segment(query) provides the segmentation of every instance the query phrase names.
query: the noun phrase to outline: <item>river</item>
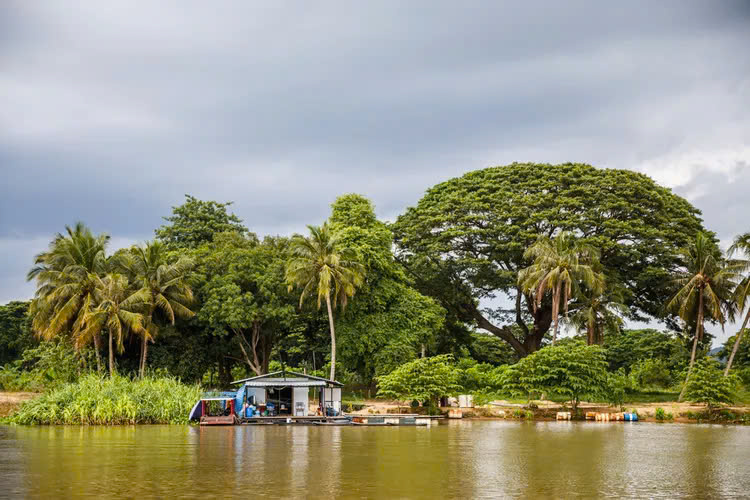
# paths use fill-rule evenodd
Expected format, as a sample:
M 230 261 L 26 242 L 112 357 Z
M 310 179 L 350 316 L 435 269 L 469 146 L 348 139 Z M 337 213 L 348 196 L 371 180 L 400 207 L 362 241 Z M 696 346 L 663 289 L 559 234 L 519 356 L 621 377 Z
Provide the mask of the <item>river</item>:
M 750 427 L 688 424 L 557 422 L 453 421 L 427 427 L 363 427 L 249 426 L 202 428 L 190 426 L 85 427 L 0 427 L 0 496 L 43 498 L 59 497 L 162 498 L 223 496 L 249 498 L 497 498 L 640 497 L 689 498 L 747 497 L 750 493 Z

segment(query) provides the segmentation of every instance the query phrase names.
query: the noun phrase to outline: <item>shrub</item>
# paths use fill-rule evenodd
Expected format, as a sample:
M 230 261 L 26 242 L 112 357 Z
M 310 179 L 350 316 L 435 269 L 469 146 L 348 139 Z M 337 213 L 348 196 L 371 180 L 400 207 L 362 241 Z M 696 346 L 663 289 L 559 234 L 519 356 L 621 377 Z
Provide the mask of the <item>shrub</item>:
M 449 354 L 430 357 L 420 358 L 402 365 L 389 374 L 377 378 L 378 384 L 378 395 L 382 397 L 389 397 L 395 399 L 415 399 L 430 406 L 437 407 L 439 397 L 457 394 L 461 389 L 458 383 L 458 372 L 451 364 L 453 358 Z
M 41 342 L 35 347 L 26 349 L 19 360 L 0 368 L 0 389 L 11 391 L 40 391 L 75 381 L 83 367 L 82 362 L 83 358 L 76 353 L 70 341 L 66 340 L 61 340 L 56 342 L 50 341 Z M 84 357 L 87 352 L 83 351 Z
M 637 361 L 632 367 L 630 375 L 636 388 L 643 390 L 651 388 L 665 388 L 670 387 L 673 383 L 673 376 L 665 360 L 650 358 Z
M 628 379 L 625 374 L 624 369 L 620 368 L 616 373 L 608 373 L 608 389 L 607 391 L 608 401 L 611 405 L 622 407 L 624 401 L 625 391 L 628 384 Z
M 717 362 L 708 358 L 704 358 L 696 362 L 687 382 L 686 393 L 687 399 L 691 401 L 705 404 L 709 409 L 723 403 L 728 403 L 733 401 L 733 393 L 737 384 L 736 378 L 733 374 L 725 378 Z
M 668 412 L 665 412 L 663 408 L 659 407 L 657 407 L 655 413 L 655 418 L 657 421 L 672 420 L 673 420 L 673 414 Z
M 575 412 L 580 400 L 585 397 L 606 397 L 610 389 L 604 352 L 600 346 L 588 346 L 579 341 L 571 341 L 555 346 L 546 347 L 524 358 L 507 369 L 504 375 L 504 385 L 513 394 L 531 398 L 531 394 L 537 392 L 547 392 L 559 394 L 569 399 Z
M 190 410 L 201 395 L 201 387 L 182 384 L 178 379 L 169 377 L 132 380 L 121 376 L 106 377 L 91 374 L 83 377 L 76 383 L 71 383 L 47 392 L 32 400 L 22 404 L 17 413 L 10 418 L 12 422 L 20 424 L 128 424 L 187 423 Z

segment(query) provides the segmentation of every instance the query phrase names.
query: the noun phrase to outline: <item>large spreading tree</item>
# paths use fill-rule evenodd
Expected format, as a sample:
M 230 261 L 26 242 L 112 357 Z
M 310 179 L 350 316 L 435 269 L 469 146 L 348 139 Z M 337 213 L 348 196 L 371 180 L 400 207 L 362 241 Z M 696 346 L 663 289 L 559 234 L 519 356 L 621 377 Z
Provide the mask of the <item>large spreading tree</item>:
M 644 175 L 626 170 L 600 169 L 584 164 L 514 164 L 474 171 L 430 188 L 417 205 L 408 209 L 393 225 L 400 260 L 405 264 L 423 292 L 432 296 L 459 318 L 468 321 L 508 342 L 519 355 L 524 356 L 539 349 L 553 319 L 551 300 L 547 299 L 537 308 L 533 308 L 533 299 L 518 287 L 518 271 L 532 263 L 523 254 L 541 236 L 552 237 L 562 231 L 569 231 L 586 243 L 598 249 L 607 283 L 623 284 L 624 299 L 632 317 L 639 319 L 662 316 L 664 304 L 670 296 L 670 275 L 683 264 L 678 249 L 685 247 L 703 229 L 699 211 L 686 201 Z M 494 297 L 507 297 L 515 304 L 501 323 L 481 305 Z

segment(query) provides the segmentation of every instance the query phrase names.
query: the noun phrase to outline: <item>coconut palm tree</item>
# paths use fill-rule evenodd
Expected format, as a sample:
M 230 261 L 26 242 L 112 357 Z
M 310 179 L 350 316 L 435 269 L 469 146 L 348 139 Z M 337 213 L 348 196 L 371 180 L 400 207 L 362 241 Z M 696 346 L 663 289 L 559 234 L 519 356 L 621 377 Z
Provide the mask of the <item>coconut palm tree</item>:
M 627 307 L 623 302 L 623 298 L 619 291 L 606 291 L 600 294 L 584 293 L 570 306 L 570 323 L 580 331 L 586 330 L 588 345 L 599 344 L 603 342 L 605 331 L 619 332 L 623 324 L 623 316 L 627 315 L 629 311 Z
M 742 325 L 738 332 L 730 355 L 725 369 L 724 376 L 728 375 L 739 347 L 744 331 L 750 319 L 750 275 L 746 275 L 738 284 L 735 290 L 734 299 L 737 310 L 740 314 L 747 306 L 747 310 Z M 732 255 L 738 252 L 744 253 L 746 256 L 750 256 L 750 232 L 738 236 L 730 247 L 728 253 Z M 737 261 L 739 265 L 747 269 L 750 265 L 750 260 Z
M 133 246 L 128 253 L 124 253 L 119 256 L 118 265 L 125 270 L 138 290 L 126 300 L 124 305 L 129 308 L 139 310 L 144 314 L 139 371 L 139 377 L 143 377 L 146 369 L 149 341 L 153 342 L 158 332 L 158 326 L 155 315 L 158 311 L 173 326 L 176 318 L 187 319 L 195 314 L 189 307 L 194 301 L 193 293 L 187 282 L 187 276 L 193 265 L 193 261 L 186 257 L 181 257 L 174 263 L 168 263 L 167 246 L 158 239 L 141 246 Z
M 737 267 L 730 264 L 724 259 L 718 246 L 705 233 L 698 233 L 694 241 L 689 248 L 683 250 L 684 268 L 673 282 L 679 289 L 667 304 L 667 310 L 674 312 L 687 324 L 695 321 L 695 331 L 686 381 L 679 397 L 681 401 L 695 362 L 698 343 L 703 339 L 705 319 L 718 321 L 723 327 L 726 318 L 727 302 L 735 285 L 734 279 L 737 275 Z
M 533 261 L 531 265 L 519 272 L 518 281 L 520 288 L 532 296 L 534 310 L 539 306 L 545 294 L 550 293 L 552 300 L 552 316 L 554 321 L 553 346 L 558 334 L 561 307 L 567 316 L 569 301 L 581 292 L 583 286 L 595 295 L 602 293 L 604 288 L 604 278 L 602 273 L 598 271 L 599 263 L 599 255 L 597 250 L 574 237 L 571 232 L 561 232 L 553 239 L 543 236 L 525 251 L 524 257 Z
M 97 276 L 94 280 L 96 284 L 93 295 L 97 305 L 86 310 L 72 334 L 77 347 L 87 344 L 91 339 L 101 335 L 106 330 L 108 335 L 109 369 L 110 376 L 115 373 L 114 358 L 114 349 L 117 348 L 118 352 L 123 352 L 123 339 L 126 333 L 131 331 L 137 334 L 143 334 L 143 316 L 126 306 L 126 301 L 132 294 L 127 278 L 121 274 L 111 273 L 102 278 Z M 116 347 L 112 344 L 116 341 Z
M 336 343 L 333 310 L 338 303 L 344 309 L 349 298 L 353 296 L 356 290 L 364 281 L 364 267 L 354 260 L 352 250 L 343 246 L 325 222 L 321 227 L 308 225 L 310 235 L 306 237 L 295 233 L 290 242 L 291 257 L 287 265 L 286 276 L 290 291 L 296 287 L 301 287 L 300 308 L 307 297 L 314 294 L 317 298 L 317 305 L 319 310 L 323 301 L 326 303 L 331 337 L 331 360 L 330 379 L 335 380 L 336 350 Z
M 52 241 L 48 250 L 36 255 L 34 266 L 27 275 L 27 280 L 37 280 L 37 290 L 30 309 L 32 317 L 32 327 L 36 334 L 48 340 L 56 337 L 69 330 L 78 328 L 84 315 L 95 306 L 94 291 L 97 285 L 97 278 L 105 273 L 107 268 L 106 248 L 110 237 L 105 234 L 95 235 L 84 224 L 79 222 L 74 227 L 66 226 L 65 234 L 58 233 Z M 95 335 L 92 339 L 95 346 L 98 367 L 101 371 L 100 346 L 101 338 Z

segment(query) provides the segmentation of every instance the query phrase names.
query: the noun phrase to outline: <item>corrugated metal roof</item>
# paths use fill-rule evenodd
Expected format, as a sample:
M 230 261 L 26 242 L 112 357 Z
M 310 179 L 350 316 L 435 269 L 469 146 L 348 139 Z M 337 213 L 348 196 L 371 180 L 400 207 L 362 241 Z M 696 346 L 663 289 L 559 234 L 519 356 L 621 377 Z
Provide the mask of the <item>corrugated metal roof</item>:
M 260 380 L 253 380 L 245 382 L 244 386 L 251 387 L 320 387 L 328 385 L 324 381 L 312 380 L 286 379 L 275 379 L 267 378 Z
M 286 370 L 281 370 L 270 373 L 234 381 L 231 384 L 241 384 L 254 381 L 283 378 L 281 379 L 297 379 L 321 381 L 325 383 L 321 385 L 330 384 L 339 387 L 344 386 L 340 382 L 310 375 Z M 274 377 L 280 373 L 283 377 Z M 286 377 L 287 374 L 295 376 L 293 377 Z M 318 384 L 311 384 L 311 386 L 320 385 Z

